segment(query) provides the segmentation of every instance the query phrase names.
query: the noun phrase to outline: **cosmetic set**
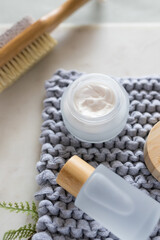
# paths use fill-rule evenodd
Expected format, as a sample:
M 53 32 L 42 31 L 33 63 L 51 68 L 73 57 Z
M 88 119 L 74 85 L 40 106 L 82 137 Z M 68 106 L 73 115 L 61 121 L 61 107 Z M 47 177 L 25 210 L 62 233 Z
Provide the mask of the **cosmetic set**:
M 146 240 L 152 232 L 160 216 L 160 207 L 159 203 L 129 183 L 112 171 L 101 164 L 95 169 L 86 162 L 77 156 L 73 156 L 68 160 L 59 173 L 56 182 L 75 197 L 75 205 L 86 213 L 91 217 L 96 220 L 119 238 L 123 240 Z M 111 77 L 101 74 L 89 74 L 82 76 L 76 80 L 65 89 L 61 101 L 61 111 L 64 123 L 69 132 L 79 140 L 92 143 L 100 143 L 114 138 L 122 131 L 126 124 L 129 111 L 129 101 L 127 93 L 121 84 Z M 145 149 L 149 149 L 150 136 L 148 136 Z M 156 150 L 159 145 L 155 145 Z
M 86 162 L 77 156 L 72 156 L 62 168 L 57 177 L 57 183 L 70 193 L 75 197 L 75 205 L 101 224 L 122 240 L 147 240 L 158 220 L 160 216 L 160 208 L 159 203 L 141 191 L 131 185 L 121 177 L 104 166 L 100 165 L 95 169 Z M 61 100 L 61 111 L 64 123 L 69 132 L 78 139 L 85 142 L 94 143 L 100 143 L 111 140 L 119 134 L 124 128 L 127 121 L 129 110 L 129 101 L 127 93 L 121 84 L 114 79 L 106 75 L 93 73 L 81 76 L 66 88 Z M 90 0 L 68 0 L 59 8 L 34 22 L 29 18 L 24 19 L 0 37 L 0 51 L 1 55 L 0 64 L 0 92 L 9 86 L 34 64 L 48 53 L 56 44 L 56 41 L 47 33 L 53 30 L 65 19 Z M 152 129 L 147 139 L 144 150 L 145 163 L 152 174 L 159 182 L 160 178 L 160 121 Z

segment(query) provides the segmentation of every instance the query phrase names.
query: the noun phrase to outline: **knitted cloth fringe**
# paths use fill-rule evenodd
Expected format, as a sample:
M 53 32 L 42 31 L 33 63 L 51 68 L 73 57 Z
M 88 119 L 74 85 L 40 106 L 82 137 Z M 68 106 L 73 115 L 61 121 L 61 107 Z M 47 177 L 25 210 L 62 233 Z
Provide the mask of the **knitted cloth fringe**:
M 148 171 L 144 162 L 143 149 L 146 138 L 153 125 L 160 120 L 160 77 L 148 78 L 139 78 L 118 79 L 122 84 L 128 93 L 130 101 L 130 108 L 129 117 L 125 129 L 115 138 L 107 142 L 97 144 L 93 144 L 79 141 L 69 133 L 64 125 L 61 114 L 60 107 L 61 97 L 66 87 L 81 75 L 79 72 L 73 71 L 58 70 L 51 79 L 47 81 L 45 85 L 46 89 L 46 98 L 44 101 L 44 109 L 42 115 L 43 118 L 42 131 L 40 139 L 42 146 L 41 158 L 37 165 L 38 172 L 37 181 L 41 187 L 40 191 L 35 194 L 35 198 L 39 201 L 39 219 L 37 223 L 37 233 L 33 236 L 32 240 L 67 240 L 76 239 L 113 240 L 117 240 L 115 236 L 92 219 L 80 210 L 74 204 L 74 197 L 56 184 L 56 177 L 62 167 L 68 159 L 75 154 L 83 159 L 96 168 L 101 163 L 103 164 L 122 177 L 131 184 L 148 194 L 153 198 L 160 202 L 160 184 Z M 160 223 L 149 238 L 155 240 L 160 240 Z

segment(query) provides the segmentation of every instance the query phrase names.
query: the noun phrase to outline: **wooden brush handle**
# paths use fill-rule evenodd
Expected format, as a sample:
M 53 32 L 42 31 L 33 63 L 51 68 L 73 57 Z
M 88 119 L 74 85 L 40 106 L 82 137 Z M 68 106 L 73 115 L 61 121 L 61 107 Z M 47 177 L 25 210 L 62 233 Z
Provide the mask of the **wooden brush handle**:
M 48 14 L 40 19 L 40 21 L 42 21 L 45 26 L 45 29 L 48 31 L 50 31 L 54 29 L 63 21 L 79 8 L 83 5 L 89 1 L 90 0 L 69 0 L 67 1 L 57 9 Z
M 65 19 L 84 4 L 90 0 L 67 0 L 64 4 L 49 14 L 43 17 L 31 25 L 9 42 L 2 48 L 0 50 L 0 67 L 2 67 L 7 62 L 15 56 L 21 51 L 38 37 L 44 33 L 44 32 L 49 31 L 54 29 Z

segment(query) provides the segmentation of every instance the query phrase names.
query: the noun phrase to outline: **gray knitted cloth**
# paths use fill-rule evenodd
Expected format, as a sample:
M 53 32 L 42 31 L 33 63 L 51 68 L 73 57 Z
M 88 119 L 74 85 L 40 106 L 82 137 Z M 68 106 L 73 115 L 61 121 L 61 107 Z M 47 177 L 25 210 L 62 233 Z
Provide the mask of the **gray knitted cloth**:
M 130 114 L 125 129 L 115 139 L 99 144 L 93 144 L 79 141 L 70 134 L 65 127 L 62 118 L 60 110 L 60 103 L 61 97 L 66 87 L 82 74 L 75 71 L 58 70 L 51 79 L 46 82 L 46 97 L 44 103 L 42 131 L 40 139 L 42 146 L 41 158 L 37 165 L 38 172 L 37 181 L 41 188 L 35 195 L 35 199 L 39 201 L 39 219 L 37 223 L 37 233 L 33 236 L 32 240 L 65 240 L 78 239 L 113 240 L 117 239 L 115 236 L 92 219 L 83 212 L 75 207 L 74 202 L 75 198 L 56 184 L 56 177 L 61 168 L 70 157 L 75 154 L 79 156 L 93 166 L 96 167 L 101 163 L 103 164 L 122 177 L 131 184 L 145 192 L 155 199 L 160 202 L 160 183 L 154 179 L 146 167 L 143 157 L 143 147 L 147 136 L 150 130 L 155 123 L 160 120 L 160 77 L 134 79 L 136 78 L 121 79 L 117 79 L 122 83 L 129 95 L 130 101 Z M 160 223 L 149 238 L 155 240 L 160 240 Z

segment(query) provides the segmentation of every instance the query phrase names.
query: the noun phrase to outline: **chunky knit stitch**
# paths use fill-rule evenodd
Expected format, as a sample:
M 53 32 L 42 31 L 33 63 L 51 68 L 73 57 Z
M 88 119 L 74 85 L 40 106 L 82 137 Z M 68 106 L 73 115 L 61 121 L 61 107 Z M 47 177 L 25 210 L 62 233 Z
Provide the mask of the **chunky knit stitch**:
M 39 201 L 39 219 L 37 225 L 37 229 L 38 233 L 33 236 L 32 240 L 69 240 L 74 239 L 85 240 L 89 239 L 100 240 L 117 240 L 115 236 L 84 213 L 74 205 L 74 197 L 72 196 L 59 186 L 56 183 L 57 174 L 68 159 L 75 154 L 83 159 L 96 168 L 101 163 L 103 164 L 122 177 L 131 184 L 148 194 L 153 198 L 160 202 L 160 184 L 150 173 L 147 169 L 143 157 L 143 149 L 146 138 L 153 125 L 160 120 L 160 77 L 147 78 L 139 78 L 118 79 L 123 85 L 129 95 L 130 101 L 130 112 L 125 129 L 114 139 L 103 143 L 93 144 L 79 141 L 68 132 L 63 122 L 60 109 L 61 96 L 68 85 L 78 78 L 82 74 L 75 71 L 58 70 L 51 79 L 46 82 L 46 97 L 44 103 L 42 131 L 40 139 L 42 146 L 41 158 L 37 165 L 38 172 L 37 181 L 41 188 L 35 195 L 35 199 Z M 160 225 L 158 225 L 149 239 L 160 240 Z

